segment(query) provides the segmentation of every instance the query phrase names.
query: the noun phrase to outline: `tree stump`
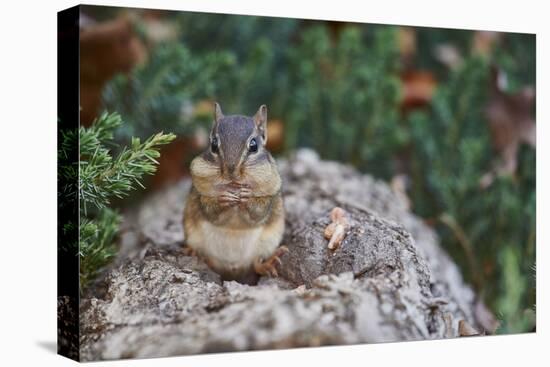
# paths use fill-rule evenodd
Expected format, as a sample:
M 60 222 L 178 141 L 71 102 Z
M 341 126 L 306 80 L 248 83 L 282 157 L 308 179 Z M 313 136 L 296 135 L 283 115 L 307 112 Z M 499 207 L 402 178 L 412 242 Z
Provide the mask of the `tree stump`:
M 201 353 L 446 338 L 460 336 L 459 323 L 480 331 L 489 322 L 475 317 L 484 309 L 469 286 L 464 283 L 457 267 L 439 245 L 436 233 L 408 210 L 407 203 L 386 184 L 341 163 L 322 161 L 311 150 L 299 150 L 292 159 L 279 161 L 286 212 L 286 229 L 283 243 L 291 250 L 283 256 L 278 278 L 262 277 L 255 286 L 224 281 L 197 258 L 185 256 L 181 251 L 185 236 L 182 227 L 182 212 L 191 181 L 186 180 L 147 199 L 137 210 L 127 213 L 119 255 L 81 300 L 81 356 L 83 360 L 153 357 Z M 342 207 L 348 220 L 344 240 L 336 250 L 328 249 L 324 231 L 331 221 L 330 212 L 335 207 Z

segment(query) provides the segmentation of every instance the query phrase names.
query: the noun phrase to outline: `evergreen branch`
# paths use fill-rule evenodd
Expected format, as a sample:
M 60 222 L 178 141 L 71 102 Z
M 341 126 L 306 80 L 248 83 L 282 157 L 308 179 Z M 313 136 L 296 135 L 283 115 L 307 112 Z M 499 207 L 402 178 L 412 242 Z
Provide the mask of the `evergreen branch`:
M 59 201 L 80 200 L 81 208 L 79 235 L 79 243 L 71 243 L 67 250 L 77 252 L 80 260 L 80 285 L 82 290 L 114 256 L 116 252 L 115 242 L 121 218 L 117 212 L 107 207 L 112 197 L 123 198 L 137 187 L 144 187 L 141 181 L 144 174 L 154 174 L 158 162 L 160 145 L 169 144 L 176 136 L 172 134 L 157 133 L 142 143 L 139 138 L 132 138 L 130 147 L 125 147 L 115 158 L 106 144 L 116 146 L 113 142 L 115 130 L 122 125 L 122 119 L 118 113 L 104 113 L 88 128 L 82 127 L 78 130 L 63 132 L 58 153 L 60 182 L 64 182 L 59 191 Z M 79 162 L 73 162 L 77 147 L 79 148 Z M 65 223 L 63 229 L 74 228 L 75 223 Z M 89 215 L 88 210 L 91 206 L 99 210 Z
M 108 208 L 102 208 L 96 219 L 92 220 L 83 217 L 80 222 L 79 248 L 78 255 L 80 259 L 80 284 L 82 289 L 97 275 L 98 271 L 108 263 L 116 253 L 115 241 L 121 219 L 120 215 L 115 211 Z
M 80 201 L 86 215 L 89 203 L 98 208 L 102 208 L 109 204 L 112 197 L 125 198 L 136 185 L 142 187 L 141 179 L 143 175 L 151 175 L 156 171 L 157 159 L 160 155 L 159 150 L 161 145 L 169 144 L 176 136 L 172 134 L 157 133 L 142 143 L 139 138 L 132 138 L 130 149 L 125 147 L 117 157 L 113 158 L 109 150 L 103 144 L 113 139 L 113 130 L 121 124 L 122 120 L 118 114 L 108 114 L 104 113 L 91 128 L 80 128 L 81 154 L 79 184 Z

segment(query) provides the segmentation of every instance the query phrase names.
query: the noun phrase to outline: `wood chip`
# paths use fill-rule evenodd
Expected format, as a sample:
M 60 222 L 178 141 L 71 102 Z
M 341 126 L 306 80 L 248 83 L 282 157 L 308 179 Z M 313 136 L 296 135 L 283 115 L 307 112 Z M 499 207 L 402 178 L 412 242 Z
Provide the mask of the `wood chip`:
M 346 213 L 341 207 L 336 207 L 331 210 L 330 217 L 332 221 L 325 229 L 324 234 L 325 238 L 329 240 L 328 247 L 331 250 L 336 250 L 341 244 L 345 237 L 347 230 L 349 226 L 349 223 L 346 217 Z

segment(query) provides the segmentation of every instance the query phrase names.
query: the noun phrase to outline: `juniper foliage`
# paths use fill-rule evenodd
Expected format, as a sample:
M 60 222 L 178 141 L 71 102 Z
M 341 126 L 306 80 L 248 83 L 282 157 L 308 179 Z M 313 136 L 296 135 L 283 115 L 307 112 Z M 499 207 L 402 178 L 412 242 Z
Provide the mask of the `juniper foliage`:
M 118 75 L 106 86 L 103 95 L 105 109 L 119 111 L 125 118 L 126 123 L 116 130 L 117 140 L 122 141 L 134 136 L 145 137 L 155 133 L 157 125 L 179 134 L 190 134 L 200 121 L 187 111 L 191 106 L 184 104 L 192 99 L 205 98 L 215 93 L 216 79 L 215 73 L 221 73 L 229 66 L 235 63 L 231 54 L 226 52 L 214 52 L 199 58 L 194 57 L 184 45 L 180 44 L 165 45 L 161 44 L 155 48 L 147 64 L 136 68 L 128 75 Z
M 362 169 L 369 167 L 370 172 L 379 176 L 390 176 L 394 168 L 391 163 L 395 155 L 407 141 L 406 131 L 399 127 L 399 105 L 398 52 L 395 42 L 396 30 L 392 28 L 379 28 L 366 34 L 358 27 L 346 27 L 335 41 L 325 26 L 316 26 L 304 31 L 299 44 L 289 50 L 289 71 L 290 77 L 285 110 L 287 124 L 285 131 L 287 151 L 303 145 L 314 147 L 324 158 L 350 162 Z M 369 42 L 370 47 L 365 47 L 365 37 Z
M 79 197 L 84 214 L 87 214 L 88 206 L 92 205 L 99 209 L 106 207 L 113 197 L 121 199 L 129 195 L 131 191 L 138 187 L 144 188 L 141 179 L 144 175 L 151 175 L 156 171 L 157 159 L 160 155 L 159 147 L 168 143 L 176 137 L 172 134 L 157 133 L 142 143 L 140 138 L 132 137 L 130 146 L 125 148 L 114 158 L 107 144 L 113 144 L 114 130 L 122 125 L 122 119 L 118 113 L 109 114 L 105 113 L 96 120 L 90 128 L 81 127 L 79 132 L 80 140 L 79 187 Z
M 143 142 L 138 138 L 132 138 L 130 146 L 122 148 L 115 156 L 112 151 L 119 147 L 113 142 L 115 130 L 124 124 L 119 114 L 105 112 L 88 128 L 82 127 L 78 130 L 64 132 L 58 154 L 60 158 L 60 173 L 67 183 L 60 190 L 61 200 L 66 200 L 77 196 L 80 204 L 79 223 L 66 223 L 64 228 L 68 230 L 79 225 L 79 243 L 67 244 L 68 249 L 79 256 L 80 264 L 80 282 L 82 290 L 112 258 L 116 252 L 115 244 L 121 219 L 117 211 L 109 207 L 113 198 L 123 199 L 138 187 L 143 188 L 142 179 L 144 175 L 151 175 L 156 171 L 159 148 L 173 140 L 176 136 L 172 134 L 157 133 Z M 62 159 L 75 145 L 80 147 L 80 160 L 76 162 L 67 162 Z
M 519 169 L 515 176 L 500 176 L 489 188 L 480 187 L 480 179 L 491 167 L 495 159 L 488 127 L 483 112 L 488 89 L 489 61 L 479 57 L 469 57 L 460 68 L 452 72 L 447 83 L 438 89 L 430 110 L 416 113 L 408 119 L 412 140 L 412 194 L 415 211 L 424 217 L 436 219 L 436 227 L 446 247 L 463 267 L 465 277 L 476 287 L 478 294 L 489 303 L 500 321 L 499 333 L 507 333 L 532 330 L 535 324 L 535 291 L 534 272 L 536 217 L 536 191 L 535 152 L 527 146 L 520 150 Z

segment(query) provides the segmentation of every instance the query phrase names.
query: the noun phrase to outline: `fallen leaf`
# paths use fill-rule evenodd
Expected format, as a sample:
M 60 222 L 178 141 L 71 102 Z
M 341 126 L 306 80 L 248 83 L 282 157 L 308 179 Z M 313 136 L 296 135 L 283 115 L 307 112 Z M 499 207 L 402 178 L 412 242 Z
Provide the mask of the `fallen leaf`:
M 437 86 L 437 81 L 431 72 L 419 70 L 407 71 L 401 75 L 402 89 L 401 109 L 404 111 L 408 111 L 420 107 L 426 106 L 431 101 Z
M 490 55 L 495 45 L 499 42 L 502 37 L 502 32 L 486 31 L 475 31 L 474 33 L 472 47 L 472 51 L 474 54 L 481 55 L 487 57 Z
M 464 320 L 460 320 L 459 323 L 458 332 L 459 330 L 459 336 L 463 337 L 472 336 L 477 336 L 482 335 L 466 321 Z
M 412 27 L 398 27 L 397 38 L 398 46 L 401 57 L 407 59 L 412 57 L 416 52 L 416 30 Z
M 501 175 L 514 175 L 517 168 L 517 157 L 520 145 L 524 143 L 534 148 L 536 147 L 536 124 L 532 114 L 532 107 L 535 100 L 535 93 L 532 87 L 528 86 L 515 93 L 508 93 L 503 90 L 505 78 L 502 71 L 494 68 L 492 72 L 490 97 L 484 111 L 488 123 L 493 147 L 500 159 L 492 170 L 484 175 L 480 181 L 481 188 L 485 188 L 491 185 L 495 177 Z
M 492 313 L 481 300 L 476 302 L 474 309 L 474 313 L 477 323 L 483 328 L 486 333 L 490 334 L 494 334 L 499 325 L 499 321 L 496 319 Z
M 136 34 L 133 22 L 128 16 L 121 16 L 115 19 L 103 22 L 95 22 L 90 17 L 80 29 L 80 104 L 81 108 L 80 119 L 83 126 L 89 126 L 95 118 L 101 105 L 101 94 L 105 83 L 118 73 L 127 73 L 135 66 L 144 62 L 146 58 L 146 52 L 145 47 Z

